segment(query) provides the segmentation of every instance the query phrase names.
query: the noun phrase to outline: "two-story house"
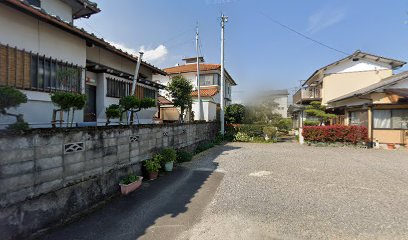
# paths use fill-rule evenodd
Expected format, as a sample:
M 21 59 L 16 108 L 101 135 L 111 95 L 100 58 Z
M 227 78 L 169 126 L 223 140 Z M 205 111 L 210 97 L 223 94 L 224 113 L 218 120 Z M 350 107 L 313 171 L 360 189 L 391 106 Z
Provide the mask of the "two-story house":
M 403 66 L 405 62 L 376 55 L 359 51 L 356 52 L 346 57 L 317 70 L 306 80 L 302 86 L 293 96 L 293 105 L 291 108 L 291 113 L 295 124 L 294 128 L 299 128 L 303 126 L 303 121 L 309 118 L 314 119 L 306 115 L 303 108 L 312 101 L 319 101 L 329 108 L 328 103 L 333 100 L 342 96 L 366 87 L 379 82 L 384 79 L 392 76 L 394 70 Z M 344 124 L 344 112 L 336 112 L 341 116 L 334 121 L 338 124 Z
M 105 108 L 113 103 L 118 103 L 120 97 L 130 94 L 130 89 L 138 58 L 116 48 L 103 39 L 76 27 L 73 22 L 79 18 L 87 18 L 101 11 L 96 4 L 88 0 L 30 0 L 26 1 L 14 0 L 2 0 L 0 6 L 0 86 L 12 86 L 20 90 L 27 95 L 29 101 L 12 111 L 24 114 L 24 119 L 33 127 L 47 127 L 51 125 L 53 106 L 50 97 L 50 93 L 56 91 L 68 91 L 88 94 L 88 103 L 84 111 L 77 111 L 74 121 L 80 123 L 85 121 L 100 122 L 105 122 Z M 157 98 L 158 89 L 164 87 L 152 81 L 152 74 L 166 74 L 162 70 L 142 61 L 139 77 L 137 94 L 140 98 L 147 97 Z M 139 118 L 145 122 L 151 122 L 157 108 L 153 108 L 140 113 Z M 61 69 L 68 70 L 73 74 L 62 82 L 57 76 Z M 0 116 L 0 123 L 2 128 L 11 123 L 16 119 Z
M 204 62 L 204 57 L 199 57 L 200 65 L 200 94 L 202 105 L 203 119 L 207 121 L 212 121 L 217 120 L 220 109 L 221 98 L 220 94 L 221 86 L 221 64 L 209 64 Z M 199 120 L 198 112 L 199 112 L 197 81 L 197 58 L 184 58 L 185 64 L 163 69 L 168 74 L 165 76 L 155 75 L 153 79 L 157 82 L 167 86 L 173 76 L 181 75 L 191 82 L 194 87 L 194 91 L 192 92 L 193 102 L 192 110 L 194 113 L 194 119 Z M 232 93 L 231 91 L 232 87 L 237 85 L 236 83 L 229 73 L 225 70 L 225 85 L 224 102 L 226 107 L 232 103 Z M 178 116 L 173 115 L 173 119 L 162 119 L 165 120 L 177 120 Z M 169 94 L 165 91 L 161 93 L 166 96 Z M 168 115 L 162 114 L 163 117 Z

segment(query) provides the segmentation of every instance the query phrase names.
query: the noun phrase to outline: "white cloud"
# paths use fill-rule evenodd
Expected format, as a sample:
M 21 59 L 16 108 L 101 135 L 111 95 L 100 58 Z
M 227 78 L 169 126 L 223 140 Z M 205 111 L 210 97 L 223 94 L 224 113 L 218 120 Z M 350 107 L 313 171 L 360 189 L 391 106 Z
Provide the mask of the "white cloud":
M 162 61 L 167 57 L 168 53 L 168 49 L 164 45 L 160 45 L 154 49 L 146 49 L 145 46 L 141 46 L 139 50 L 137 50 L 133 48 L 128 47 L 123 44 L 109 41 L 109 43 L 115 47 L 132 55 L 137 57 L 138 56 L 140 51 L 144 52 L 143 60 L 152 63 L 156 64 Z
M 149 62 L 152 62 L 157 63 L 162 61 L 165 60 L 168 54 L 168 49 L 163 45 L 159 45 L 157 48 L 148 50 L 143 46 L 141 46 L 140 51 L 144 52 L 144 56 L 143 59 Z
M 326 7 L 317 12 L 309 17 L 309 20 L 307 32 L 313 34 L 323 30 L 342 21 L 345 17 L 346 16 L 346 12 L 344 8 L 334 8 L 336 7 L 328 8 Z

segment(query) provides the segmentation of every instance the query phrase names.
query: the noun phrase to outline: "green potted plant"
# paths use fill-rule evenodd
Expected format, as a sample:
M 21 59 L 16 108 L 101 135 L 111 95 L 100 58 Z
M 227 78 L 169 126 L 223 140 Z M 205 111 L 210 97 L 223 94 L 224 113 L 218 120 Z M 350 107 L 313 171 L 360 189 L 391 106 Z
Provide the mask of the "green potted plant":
M 140 187 L 141 186 L 143 177 L 132 174 L 129 175 L 121 180 L 119 186 L 120 184 L 121 189 L 121 193 L 124 195 L 126 195 L 134 191 Z
M 161 167 L 162 158 L 163 158 L 161 154 L 156 154 L 153 158 L 145 161 L 144 165 L 148 173 L 149 179 L 149 180 L 153 180 L 157 178 L 158 176 L 159 170 Z
M 162 158 L 162 162 L 164 165 L 165 171 L 167 172 L 171 172 L 173 169 L 174 162 L 176 161 L 177 157 L 177 153 L 175 149 L 171 148 L 164 148 L 161 152 Z

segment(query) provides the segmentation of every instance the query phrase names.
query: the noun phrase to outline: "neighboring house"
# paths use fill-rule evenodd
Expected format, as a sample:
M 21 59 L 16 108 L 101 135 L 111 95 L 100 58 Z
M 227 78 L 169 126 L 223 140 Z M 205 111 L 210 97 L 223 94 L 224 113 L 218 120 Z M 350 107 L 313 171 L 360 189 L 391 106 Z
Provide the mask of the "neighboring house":
M 220 101 L 221 68 L 221 64 L 210 64 L 204 63 L 203 57 L 200 57 L 200 94 L 202 102 L 203 119 L 207 121 L 213 121 L 217 119 L 220 108 L 221 99 Z M 169 75 L 165 76 L 155 75 L 153 79 L 161 84 L 166 85 L 170 82 L 172 77 L 179 75 L 182 75 L 192 83 L 194 87 L 194 91 L 192 92 L 193 100 L 193 104 L 192 109 L 194 113 L 194 119 L 199 120 L 198 114 L 199 110 L 197 84 L 197 62 L 196 58 L 184 58 L 185 64 L 169 68 L 165 68 L 164 71 Z M 225 92 L 224 96 L 225 106 L 230 105 L 232 100 L 231 95 L 231 88 L 237 84 L 225 69 Z M 166 96 L 168 93 L 163 90 L 162 95 Z M 162 119 L 165 120 L 178 120 L 176 119 Z
M 50 93 L 56 91 L 68 91 L 82 93 L 86 93 L 88 97 L 88 103 L 85 111 L 77 111 L 74 121 L 79 123 L 86 121 L 105 121 L 105 108 L 113 103 L 118 103 L 120 97 L 130 94 L 130 89 L 136 65 L 137 58 L 114 47 L 104 40 L 73 25 L 75 19 L 85 17 L 87 18 L 100 11 L 96 4 L 87 0 L 30 0 L 26 1 L 14 0 L 2 0 L 0 4 L 0 74 L 0 86 L 12 86 L 18 88 L 28 96 L 28 103 L 23 104 L 14 111 L 23 113 L 26 121 L 33 127 L 49 127 L 52 117 L 53 105 L 50 98 Z M 140 98 L 147 97 L 157 98 L 158 89 L 165 87 L 152 81 L 152 74 L 167 74 L 161 70 L 145 62 L 142 62 L 140 71 L 137 94 Z M 59 69 L 69 69 L 77 75 L 65 83 L 57 79 Z M 152 118 L 156 112 L 156 107 L 140 113 L 138 117 L 144 122 L 152 122 Z M 3 127 L 16 120 L 6 117 L 0 117 L 0 123 Z
M 387 144 L 399 144 L 408 145 L 408 71 L 383 79 L 379 82 L 329 101 L 329 107 L 344 112 L 345 120 L 345 125 L 351 125 L 366 126 L 369 131 L 369 138 L 372 143 Z
M 273 112 L 279 114 L 284 118 L 287 118 L 288 116 L 288 100 L 289 94 L 288 90 L 271 90 L 266 93 L 266 96 L 269 98 L 274 99 L 274 102 L 277 103 L 277 107 L 273 109 Z
M 303 121 L 310 118 L 304 112 L 304 107 L 313 101 L 321 101 L 322 105 L 327 105 L 329 101 L 344 95 L 371 85 L 377 83 L 386 78 L 392 76 L 394 70 L 403 66 L 405 62 L 375 55 L 359 51 L 357 51 L 351 55 L 317 70 L 309 77 L 298 91 L 294 94 L 293 99 L 294 107 L 291 108 L 291 112 L 294 123 L 298 124 L 293 127 L 298 128 L 303 126 Z M 343 123 L 344 119 L 338 118 L 336 123 Z

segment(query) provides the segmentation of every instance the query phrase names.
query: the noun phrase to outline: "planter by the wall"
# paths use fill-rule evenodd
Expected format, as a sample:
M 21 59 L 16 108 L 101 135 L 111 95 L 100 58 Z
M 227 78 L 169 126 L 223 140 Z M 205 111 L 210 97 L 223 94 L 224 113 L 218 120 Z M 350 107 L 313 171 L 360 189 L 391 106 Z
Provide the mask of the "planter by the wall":
M 395 144 L 387 144 L 387 149 L 390 150 L 394 150 L 395 148 Z
M 174 162 L 166 162 L 165 165 L 165 171 L 167 172 L 171 172 L 173 169 Z
M 148 172 L 149 181 L 150 180 L 154 180 L 158 178 L 158 172 Z
M 126 195 L 134 191 L 140 187 L 141 186 L 143 177 L 139 176 L 138 180 L 129 184 L 119 184 L 121 188 L 121 193 L 124 195 Z

